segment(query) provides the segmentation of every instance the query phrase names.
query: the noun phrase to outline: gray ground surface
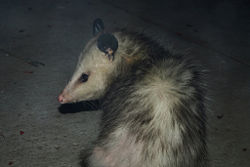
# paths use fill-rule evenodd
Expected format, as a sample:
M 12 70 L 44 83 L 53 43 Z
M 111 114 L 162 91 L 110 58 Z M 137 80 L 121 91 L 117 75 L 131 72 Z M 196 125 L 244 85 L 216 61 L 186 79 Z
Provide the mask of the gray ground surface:
M 114 1 L 110 0 L 92 0 L 86 1 L 82 0 L 41 0 L 37 1 L 1 0 L 0 5 L 0 167 L 14 166 L 19 167 L 73 167 L 78 166 L 78 156 L 80 151 L 93 141 L 98 131 L 98 125 L 101 111 L 90 111 L 71 114 L 62 114 L 57 111 L 59 106 L 56 97 L 63 88 L 73 72 L 79 53 L 92 34 L 92 21 L 99 16 L 105 21 L 107 27 L 126 27 L 133 30 L 143 31 L 152 36 L 163 44 L 169 45 L 178 51 L 190 53 L 200 60 L 210 72 L 208 77 L 210 101 L 209 124 L 209 141 L 208 145 L 211 163 L 212 167 L 250 167 L 250 132 L 249 128 L 250 122 L 250 40 L 250 22 L 249 11 L 250 5 L 248 1 L 180 1 L 157 1 L 141 0 L 137 1 L 125 0 Z

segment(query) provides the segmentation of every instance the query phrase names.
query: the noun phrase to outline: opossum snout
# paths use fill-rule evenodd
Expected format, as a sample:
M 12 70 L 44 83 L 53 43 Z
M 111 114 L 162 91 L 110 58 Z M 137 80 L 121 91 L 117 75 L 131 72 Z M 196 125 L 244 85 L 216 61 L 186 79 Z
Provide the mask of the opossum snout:
M 63 93 L 61 93 L 58 97 L 58 101 L 62 104 L 67 103 L 67 99 L 65 97 Z

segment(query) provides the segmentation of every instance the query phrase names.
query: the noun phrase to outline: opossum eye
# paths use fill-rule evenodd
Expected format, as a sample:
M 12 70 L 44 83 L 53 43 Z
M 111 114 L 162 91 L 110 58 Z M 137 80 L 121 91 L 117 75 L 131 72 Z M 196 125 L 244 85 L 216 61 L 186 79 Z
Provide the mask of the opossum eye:
M 88 80 L 88 75 L 84 73 L 83 73 L 79 79 L 79 80 L 81 83 L 89 81 Z

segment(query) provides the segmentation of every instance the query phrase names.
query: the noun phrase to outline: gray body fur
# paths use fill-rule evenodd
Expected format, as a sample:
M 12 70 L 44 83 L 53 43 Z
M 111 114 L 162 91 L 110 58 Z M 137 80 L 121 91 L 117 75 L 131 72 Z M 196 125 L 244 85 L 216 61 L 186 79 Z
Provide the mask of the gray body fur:
M 82 162 L 82 166 L 87 167 L 207 167 L 206 159 L 207 155 L 206 146 L 206 116 L 204 104 L 204 91 L 201 70 L 189 60 L 180 55 L 176 55 L 165 49 L 155 42 L 140 34 L 122 31 L 114 34 L 119 42 L 119 47 L 114 59 L 118 59 L 116 68 L 109 78 L 109 84 L 102 98 L 102 108 L 103 112 L 100 133 L 92 149 L 86 151 Z

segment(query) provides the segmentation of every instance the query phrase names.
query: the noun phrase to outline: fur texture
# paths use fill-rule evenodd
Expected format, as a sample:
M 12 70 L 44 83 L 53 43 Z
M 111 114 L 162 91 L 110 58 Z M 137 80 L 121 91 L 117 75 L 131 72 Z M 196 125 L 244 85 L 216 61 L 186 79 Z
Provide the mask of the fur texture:
M 114 61 L 110 62 L 105 56 L 96 46 L 96 38 L 92 39 L 84 50 L 80 59 L 75 73 L 71 81 L 65 89 L 72 101 L 86 100 L 100 98 L 103 112 L 101 124 L 101 130 L 97 140 L 92 148 L 86 151 L 82 162 L 82 167 L 207 167 L 206 159 L 207 155 L 206 146 L 206 116 L 204 104 L 204 92 L 201 69 L 190 61 L 181 55 L 174 54 L 165 49 L 155 42 L 141 34 L 135 33 L 130 33 L 123 30 L 114 34 L 118 41 L 119 45 Z M 77 80 L 83 72 L 91 72 L 88 83 L 83 86 L 79 86 Z

